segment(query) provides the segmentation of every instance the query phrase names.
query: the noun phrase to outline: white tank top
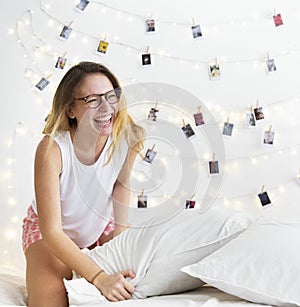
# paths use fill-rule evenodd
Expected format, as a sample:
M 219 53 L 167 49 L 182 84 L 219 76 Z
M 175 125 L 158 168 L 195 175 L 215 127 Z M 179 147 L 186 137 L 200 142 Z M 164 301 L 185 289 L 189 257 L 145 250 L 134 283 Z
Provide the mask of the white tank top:
M 93 165 L 85 165 L 80 162 L 75 154 L 69 130 L 57 135 L 54 139 L 60 148 L 62 157 L 62 170 L 60 176 L 60 186 L 61 214 L 63 231 L 81 248 L 89 246 L 95 242 L 100 236 L 111 219 L 112 211 L 112 205 L 111 196 L 116 179 L 125 160 L 128 148 L 125 138 L 122 142 L 120 149 L 117 147 L 112 159 L 109 164 L 103 166 L 107 159 L 106 151 L 111 142 L 111 136 L 109 136 L 101 155 Z M 32 205 L 35 212 L 38 213 L 35 198 Z

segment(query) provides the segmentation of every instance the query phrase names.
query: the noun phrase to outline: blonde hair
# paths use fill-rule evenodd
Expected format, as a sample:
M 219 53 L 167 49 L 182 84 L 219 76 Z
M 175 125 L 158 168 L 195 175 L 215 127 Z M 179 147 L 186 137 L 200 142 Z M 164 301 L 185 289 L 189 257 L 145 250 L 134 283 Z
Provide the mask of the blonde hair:
M 64 131 L 69 131 L 73 128 L 77 129 L 77 119 L 68 117 L 68 109 L 74 102 L 74 91 L 80 84 L 88 74 L 95 73 L 100 73 L 104 75 L 109 79 L 113 86 L 113 88 L 120 88 L 120 83 L 113 73 L 106 67 L 98 63 L 90 62 L 81 62 L 69 69 L 62 79 L 58 86 L 53 99 L 52 109 L 46 120 L 46 124 L 42 133 L 50 135 L 50 139 L 52 142 L 57 132 Z M 108 158 L 106 164 L 110 162 L 118 144 L 120 145 L 120 140 L 123 134 L 125 135 L 128 145 L 135 151 L 140 152 L 143 148 L 143 140 L 145 133 L 143 128 L 135 123 L 131 116 L 128 114 L 125 97 L 122 94 L 119 101 L 119 110 L 113 125 L 112 138 L 112 142 L 108 148 Z

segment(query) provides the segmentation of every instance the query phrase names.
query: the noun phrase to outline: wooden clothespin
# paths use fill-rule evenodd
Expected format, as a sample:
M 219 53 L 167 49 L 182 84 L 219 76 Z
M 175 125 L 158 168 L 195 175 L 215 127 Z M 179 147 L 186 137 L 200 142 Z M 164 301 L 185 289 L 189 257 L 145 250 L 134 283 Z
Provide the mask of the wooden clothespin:
M 67 51 L 65 51 L 63 55 L 60 57 L 64 58 L 65 58 L 65 57 L 67 53 Z
M 230 125 L 229 124 L 229 117 L 227 117 L 226 126 Z
M 259 108 L 259 100 L 257 98 L 256 108 Z
M 212 161 L 214 164 L 215 160 L 215 153 L 213 153 L 213 157 Z
M 149 19 L 150 21 L 153 17 L 153 13 L 149 14 Z
M 73 23 L 73 21 L 72 21 L 67 25 L 68 29 Z
M 250 112 L 252 115 L 253 112 L 253 108 L 251 104 L 250 106 Z
M 150 52 L 150 46 L 147 46 L 147 48 L 146 53 L 149 54 Z
M 157 109 L 158 103 L 157 101 L 155 104 L 155 109 Z
M 52 76 L 52 73 L 49 74 L 49 75 L 44 78 L 47 80 Z
M 107 37 L 108 37 L 107 33 L 104 33 L 104 35 L 103 40 L 106 41 L 107 41 Z
M 268 135 L 271 135 L 271 132 L 272 126 L 271 124 L 268 131 Z
M 269 52 L 267 52 L 267 59 L 269 62 L 270 59 Z
M 191 201 L 195 195 L 195 193 L 193 193 L 190 198 Z
M 144 194 L 144 187 L 141 192 L 140 196 L 143 196 Z
M 192 26 L 195 26 L 195 21 L 193 17 L 192 20 Z
M 184 119 L 182 119 L 183 127 L 186 128 L 186 125 Z
M 215 65 L 218 65 L 217 57 L 215 57 Z
M 259 194 L 263 194 L 264 190 L 264 184 L 261 189 L 261 193 Z
M 197 107 L 197 113 L 200 113 L 201 107 L 199 104 Z

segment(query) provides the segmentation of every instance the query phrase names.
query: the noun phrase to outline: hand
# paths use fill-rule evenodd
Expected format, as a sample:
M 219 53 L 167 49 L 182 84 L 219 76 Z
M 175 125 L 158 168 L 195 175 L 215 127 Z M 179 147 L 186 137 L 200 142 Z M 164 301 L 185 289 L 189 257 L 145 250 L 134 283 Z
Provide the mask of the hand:
M 93 283 L 109 301 L 115 302 L 129 299 L 134 291 L 134 287 L 131 283 L 126 280 L 126 277 L 134 278 L 135 276 L 132 270 L 123 270 L 119 272 L 112 275 L 109 275 L 104 272 L 97 277 Z

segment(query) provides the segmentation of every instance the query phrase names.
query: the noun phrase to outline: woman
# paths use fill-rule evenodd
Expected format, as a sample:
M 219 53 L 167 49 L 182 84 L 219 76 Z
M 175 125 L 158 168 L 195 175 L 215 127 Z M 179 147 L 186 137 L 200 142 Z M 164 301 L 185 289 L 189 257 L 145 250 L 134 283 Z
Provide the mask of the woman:
M 81 252 L 82 248 L 102 244 L 126 229 L 126 216 L 130 195 L 129 182 L 130 174 L 136 155 L 143 147 L 144 130 L 133 122 L 127 111 L 118 80 L 107 68 L 99 64 L 90 62 L 81 62 L 69 70 L 61 81 L 54 96 L 52 109 L 43 132 L 45 135 L 39 144 L 36 151 L 34 172 L 35 198 L 28 210 L 28 216 L 24 219 L 23 230 L 23 247 L 26 259 L 26 278 L 29 306 L 68 306 L 68 300 L 62 278 L 71 279 L 73 270 L 93 284 L 111 301 L 118 301 L 131 298 L 134 288 L 125 278 L 135 276 L 130 268 L 112 275 L 107 274 L 94 262 Z

